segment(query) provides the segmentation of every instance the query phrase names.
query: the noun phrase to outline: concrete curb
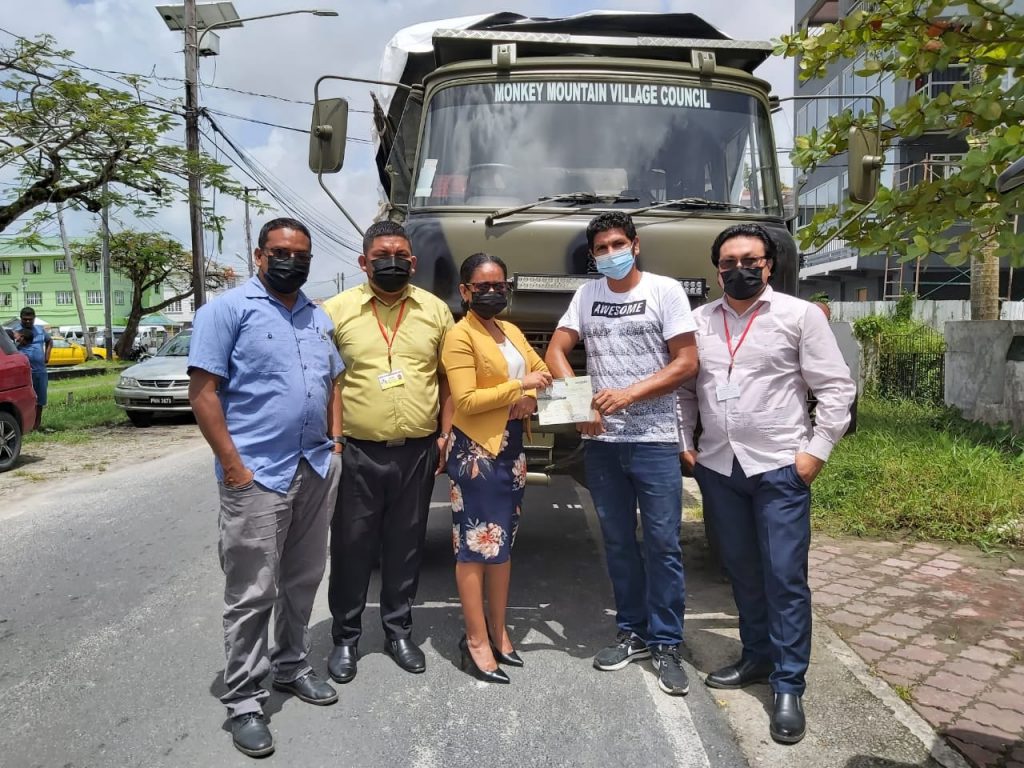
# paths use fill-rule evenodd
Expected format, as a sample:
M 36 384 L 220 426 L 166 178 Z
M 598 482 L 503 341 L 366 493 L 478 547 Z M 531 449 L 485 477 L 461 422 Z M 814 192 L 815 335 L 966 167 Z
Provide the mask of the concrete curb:
M 945 768 L 973 768 L 970 764 L 935 732 L 930 724 L 910 706 L 898 696 L 886 682 L 873 674 L 865 663 L 827 624 L 815 611 L 815 626 L 814 631 L 834 655 L 857 679 L 862 685 L 891 710 L 898 721 L 929 750 L 930 755 Z

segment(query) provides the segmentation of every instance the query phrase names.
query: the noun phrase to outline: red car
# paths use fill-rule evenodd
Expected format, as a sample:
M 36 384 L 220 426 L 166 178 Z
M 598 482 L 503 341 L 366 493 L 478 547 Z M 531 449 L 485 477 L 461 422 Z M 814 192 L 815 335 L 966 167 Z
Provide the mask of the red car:
M 31 431 L 35 421 L 36 397 L 31 380 L 31 370 L 28 358 L 17 350 L 14 342 L 4 329 L 0 329 L 0 471 L 5 471 L 13 467 L 20 455 L 23 435 Z

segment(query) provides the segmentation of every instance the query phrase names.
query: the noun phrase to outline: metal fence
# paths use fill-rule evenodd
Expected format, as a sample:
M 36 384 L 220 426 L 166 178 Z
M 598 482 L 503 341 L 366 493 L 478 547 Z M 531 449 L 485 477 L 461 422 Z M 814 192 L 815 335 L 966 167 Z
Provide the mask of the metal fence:
M 868 386 L 873 386 L 879 396 L 888 399 L 909 399 L 939 404 L 944 403 L 944 379 L 945 345 L 942 335 L 928 329 L 923 329 L 914 333 L 887 336 L 874 346 L 875 364 L 869 374 Z

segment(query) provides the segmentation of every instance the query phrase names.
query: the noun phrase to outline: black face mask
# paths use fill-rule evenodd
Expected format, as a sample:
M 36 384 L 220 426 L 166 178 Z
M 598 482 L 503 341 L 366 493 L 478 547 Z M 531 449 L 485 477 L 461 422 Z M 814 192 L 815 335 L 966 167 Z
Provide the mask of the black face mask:
M 484 319 L 488 319 L 492 318 L 504 310 L 507 306 L 507 297 L 494 291 L 489 291 L 486 293 L 474 293 L 471 301 L 470 306 L 474 312 Z
M 273 290 L 281 294 L 288 295 L 297 292 L 307 280 L 311 263 L 291 258 L 280 258 L 270 255 L 267 259 L 267 267 L 264 277 L 266 284 Z
M 756 268 L 739 268 L 731 270 L 722 274 L 723 290 L 729 296 L 738 300 L 744 300 L 754 297 L 764 288 L 764 282 L 762 276 L 763 267 Z
M 372 281 L 382 290 L 388 293 L 394 293 L 402 290 L 410 281 L 412 265 L 410 260 L 397 257 L 378 258 L 372 261 Z

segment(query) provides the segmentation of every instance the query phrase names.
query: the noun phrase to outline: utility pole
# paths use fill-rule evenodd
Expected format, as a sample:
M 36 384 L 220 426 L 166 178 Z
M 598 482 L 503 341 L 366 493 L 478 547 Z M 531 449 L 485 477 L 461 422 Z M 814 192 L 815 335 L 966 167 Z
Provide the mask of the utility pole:
M 196 0 L 184 0 L 185 77 L 186 85 L 185 114 L 186 144 L 189 166 L 188 170 L 189 210 L 191 237 L 194 309 L 198 310 L 205 302 L 205 261 L 202 216 L 202 191 L 198 165 L 200 160 L 198 121 L 199 112 L 198 73 L 199 60 L 197 32 Z
M 245 194 L 244 207 L 245 229 L 247 253 L 247 264 L 249 277 L 253 276 L 254 272 L 253 255 L 254 251 L 252 246 L 251 235 L 249 196 L 250 193 L 257 193 L 263 189 L 262 187 L 256 187 L 252 188 L 244 187 L 244 196 Z
M 77 273 L 67 237 L 63 214 L 63 206 L 57 204 L 57 216 L 60 236 L 65 257 L 65 261 L 70 279 L 75 304 L 83 336 L 83 340 L 85 348 L 86 360 L 92 360 L 93 338 L 88 326 L 77 277 Z
M 107 195 L 107 184 L 103 183 L 103 190 L 104 203 L 101 214 L 102 234 L 101 267 L 103 278 L 103 296 L 104 312 L 106 360 L 113 360 L 113 347 L 110 262 L 108 210 L 109 206 Z
M 339 272 L 336 276 L 334 280 L 336 287 L 336 291 L 340 293 L 345 290 L 345 275 Z

